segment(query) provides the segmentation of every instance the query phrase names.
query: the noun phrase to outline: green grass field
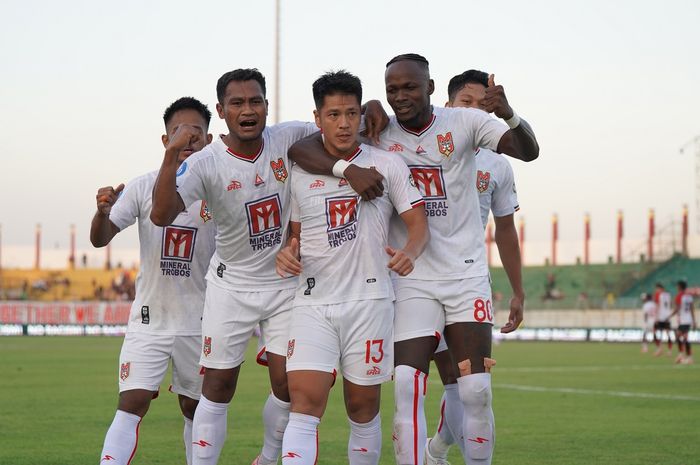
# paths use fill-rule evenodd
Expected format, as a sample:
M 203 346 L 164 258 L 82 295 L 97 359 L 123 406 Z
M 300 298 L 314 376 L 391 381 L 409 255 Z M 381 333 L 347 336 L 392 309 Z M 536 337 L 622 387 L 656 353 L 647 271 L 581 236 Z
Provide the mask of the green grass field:
M 700 465 L 700 366 L 674 366 L 670 358 L 640 354 L 638 344 L 504 342 L 493 350 L 498 363 L 494 373 L 494 403 L 497 425 L 497 443 L 493 465 L 595 464 L 600 465 Z M 89 337 L 2 337 L 0 346 L 0 465 L 71 464 L 97 464 L 105 432 L 112 419 L 117 398 L 117 361 L 121 339 Z M 260 411 L 268 392 L 266 371 L 253 362 L 253 346 L 243 367 L 237 392 L 229 412 L 228 440 L 219 463 L 227 465 L 248 465 L 258 452 L 262 436 Z M 167 381 L 141 426 L 138 451 L 132 464 L 183 464 L 182 422 L 175 396 L 167 392 Z M 320 429 L 320 464 L 346 464 L 347 424 L 342 405 L 342 394 L 336 386 Z M 381 464 L 394 464 L 391 441 L 392 385 L 385 385 L 382 410 L 384 443 Z M 426 406 L 430 436 L 437 423 L 437 407 L 442 391 L 436 371 L 431 376 Z M 449 455 L 455 465 L 463 462 L 455 446 Z

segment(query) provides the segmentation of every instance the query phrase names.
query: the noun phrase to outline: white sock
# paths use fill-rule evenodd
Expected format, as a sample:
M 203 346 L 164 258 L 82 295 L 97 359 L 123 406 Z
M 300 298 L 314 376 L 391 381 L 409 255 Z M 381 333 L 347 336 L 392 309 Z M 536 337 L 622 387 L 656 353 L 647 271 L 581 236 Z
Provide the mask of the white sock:
M 320 422 L 319 418 L 309 415 L 293 412 L 289 414 L 289 421 L 284 434 L 282 450 L 283 451 L 282 460 L 282 465 L 316 465 L 318 456 L 318 426 Z
M 220 403 L 212 402 L 202 395 L 194 415 L 192 437 L 192 465 L 216 465 L 226 438 L 227 424 L 227 412 L 229 403 Z
M 446 459 L 450 446 L 454 441 L 449 427 L 446 422 L 446 392 L 443 392 L 440 404 L 440 417 L 436 431 L 432 438 L 430 438 L 427 444 L 427 452 L 434 458 Z
M 112 465 L 128 465 L 131 461 L 136 451 L 138 440 L 138 432 L 140 423 L 142 418 L 134 414 L 128 413 L 124 411 L 117 410 L 105 437 L 100 463 L 106 462 Z
M 449 431 L 452 438 L 450 445 L 457 443 L 464 457 L 463 418 L 464 420 L 464 406 L 460 398 L 459 393 L 458 384 L 450 384 L 445 386 L 445 426 Z
M 186 417 L 184 417 L 183 439 L 185 446 L 186 457 L 186 461 L 187 465 L 192 465 L 192 433 L 193 421 Z
M 377 465 L 380 457 L 382 442 L 381 419 L 378 413 L 370 422 L 361 424 L 348 419 L 350 426 L 350 435 L 348 443 L 348 451 L 349 465 Z
M 459 395 L 464 407 L 463 430 L 465 456 L 468 464 L 490 465 L 492 458 L 495 440 L 495 425 L 492 407 L 491 373 L 479 373 L 463 376 L 458 379 Z
M 281 454 L 283 437 L 289 418 L 290 403 L 280 400 L 271 392 L 263 408 L 264 441 L 259 460 L 259 465 L 269 465 L 276 464 L 278 459 Z
M 427 374 L 415 368 L 405 365 L 395 367 L 394 377 L 395 397 L 394 432 L 394 447 L 396 463 L 400 465 L 422 465 L 424 458 L 424 449 L 427 438 L 427 428 L 424 407 L 424 401 L 426 393 Z

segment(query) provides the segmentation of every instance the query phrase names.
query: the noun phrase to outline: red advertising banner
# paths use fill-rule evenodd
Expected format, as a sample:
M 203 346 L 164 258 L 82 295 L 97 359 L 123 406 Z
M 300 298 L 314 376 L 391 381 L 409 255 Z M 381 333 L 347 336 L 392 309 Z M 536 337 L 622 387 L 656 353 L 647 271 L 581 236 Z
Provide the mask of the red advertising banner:
M 0 324 L 42 324 L 61 325 L 65 324 L 76 325 L 127 325 L 131 306 L 131 302 L 42 302 L 20 301 L 6 301 L 0 303 Z

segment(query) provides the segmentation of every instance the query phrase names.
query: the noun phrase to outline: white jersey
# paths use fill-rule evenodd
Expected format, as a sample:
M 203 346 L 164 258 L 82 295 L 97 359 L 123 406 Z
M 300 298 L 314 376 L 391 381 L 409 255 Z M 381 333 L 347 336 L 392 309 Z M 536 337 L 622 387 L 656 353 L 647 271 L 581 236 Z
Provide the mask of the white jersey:
M 658 294 L 658 321 L 668 321 L 671 315 L 672 311 L 672 300 L 671 295 L 668 291 L 664 291 Z
M 205 276 L 209 262 L 214 250 L 215 239 L 215 225 L 205 203 L 200 200 L 191 201 L 188 208 L 177 216 L 170 226 L 160 227 L 153 224 L 150 218 L 152 206 L 152 192 L 158 172 L 154 171 L 133 180 L 128 183 L 111 210 L 109 218 L 114 225 L 122 230 L 138 221 L 140 248 L 140 267 L 136 282 L 136 294 L 131 308 L 128 325 L 128 332 L 145 332 L 175 335 L 197 335 L 201 333 L 201 319 L 203 311 L 205 290 Z
M 489 211 L 493 212 L 494 217 L 502 217 L 514 214 L 519 208 L 512 167 L 505 156 L 484 148 L 478 148 L 475 154 L 477 171 L 476 178 L 476 187 L 479 194 L 480 213 L 482 223 L 485 229 L 488 221 Z
M 385 251 L 388 239 L 389 226 L 394 210 L 399 214 L 423 204 L 423 199 L 413 183 L 410 172 L 404 163 L 390 153 L 362 144 L 349 160 L 361 167 L 375 167 L 384 177 L 383 183 L 387 194 L 370 201 L 362 201 L 344 178 L 314 175 L 303 170 L 296 164 L 292 170 L 292 221 L 301 223 L 301 260 L 303 269 L 294 302 L 294 306 L 335 304 L 349 301 L 388 298 L 393 300 L 394 296 L 387 262 L 391 259 Z M 398 247 L 403 247 L 406 242 L 401 242 Z
M 178 191 L 185 204 L 197 198 L 205 200 L 216 220 L 217 227 L 216 248 L 207 279 L 227 289 L 235 290 L 260 291 L 296 288 L 296 278 L 281 279 L 275 270 L 275 257 L 286 241 L 285 235 L 290 216 L 289 201 L 289 165 L 287 151 L 294 142 L 318 130 L 314 123 L 289 122 L 265 128 L 262 133 L 263 143 L 259 152 L 251 157 L 234 153 L 219 137 L 201 151 L 189 157 L 177 174 Z
M 429 222 L 431 239 L 422 255 L 417 259 L 414 270 L 407 278 L 422 280 L 452 280 L 488 275 L 483 236 L 483 226 L 479 213 L 479 203 L 476 188 L 476 170 L 474 153 L 479 146 L 495 150 L 500 139 L 508 128 L 481 110 L 469 108 L 434 108 L 430 123 L 423 129 L 416 131 L 406 129 L 392 116 L 389 124 L 381 136 L 380 148 L 393 152 L 407 164 L 418 187 L 425 200 L 426 212 Z M 395 247 L 405 244 L 406 238 L 406 228 L 397 218 L 392 221 L 390 232 L 390 244 Z
M 651 300 L 644 302 L 642 307 L 642 311 L 644 316 L 644 322 L 648 323 L 656 321 L 657 311 L 657 307 L 656 303 Z
M 679 325 L 693 325 L 693 297 L 687 293 L 683 293 L 678 300 L 679 300 Z

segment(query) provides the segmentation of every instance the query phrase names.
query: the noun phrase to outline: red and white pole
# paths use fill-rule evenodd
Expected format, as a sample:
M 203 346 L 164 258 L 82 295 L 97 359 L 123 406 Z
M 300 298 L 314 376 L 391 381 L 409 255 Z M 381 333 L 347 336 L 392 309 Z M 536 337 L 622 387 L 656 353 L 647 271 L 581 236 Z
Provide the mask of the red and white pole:
M 688 234 L 689 230 L 688 223 L 688 209 L 687 205 L 683 205 L 682 222 L 682 252 L 684 256 L 688 257 Z
M 589 245 L 591 232 L 590 227 L 590 216 L 587 212 L 584 217 L 584 264 L 589 266 Z
M 37 223 L 35 231 L 35 254 L 34 269 L 40 269 L 40 259 L 41 237 L 41 225 Z
M 70 228 L 70 250 L 68 260 L 69 269 L 74 271 L 75 267 L 75 247 L 76 243 L 75 238 L 75 225 L 71 223 Z
M 557 251 L 558 229 L 558 215 L 554 214 L 552 218 L 552 249 L 551 254 L 552 262 L 552 266 L 556 266 L 557 262 Z
M 618 210 L 617 221 L 617 225 L 616 248 L 616 263 L 622 263 L 622 249 L 623 227 L 623 222 L 624 218 L 622 210 Z
M 653 241 L 655 233 L 655 219 L 654 210 L 650 208 L 649 212 L 648 235 L 648 249 L 647 253 L 649 262 L 653 262 Z

